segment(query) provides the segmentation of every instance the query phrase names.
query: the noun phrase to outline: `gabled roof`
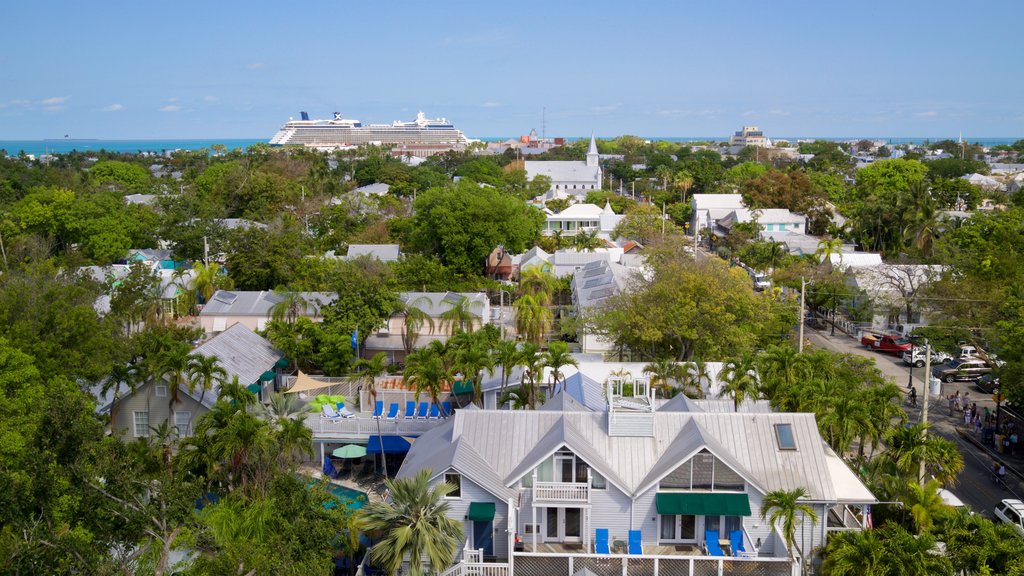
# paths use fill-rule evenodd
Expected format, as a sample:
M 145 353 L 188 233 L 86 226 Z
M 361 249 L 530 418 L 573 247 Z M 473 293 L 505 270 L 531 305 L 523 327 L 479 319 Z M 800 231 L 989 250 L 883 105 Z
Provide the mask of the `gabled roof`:
M 242 386 L 257 382 L 263 373 L 272 369 L 282 354 L 267 340 L 239 322 L 194 349 L 193 353 L 206 357 L 215 356 L 219 359 L 219 365 L 226 371 L 228 382 L 236 377 Z M 219 390 L 215 389 L 206 393 L 203 398 L 203 403 L 210 406 L 216 401 Z
M 553 214 L 546 219 L 550 220 L 583 219 L 599 219 L 603 211 L 601 207 L 594 204 L 580 203 L 570 205 L 560 212 Z
M 596 166 L 588 166 L 585 161 L 548 161 L 526 160 L 523 165 L 530 180 L 539 175 L 544 175 L 550 177 L 553 184 L 563 182 L 582 182 L 598 184 L 600 179 L 600 168 Z
M 212 316 L 216 315 L 235 316 L 250 316 L 269 317 L 274 306 L 284 300 L 282 295 L 273 291 L 234 291 L 218 290 L 206 304 L 199 316 Z M 321 292 L 301 292 L 300 294 L 309 304 L 309 310 L 303 313 L 304 316 L 319 316 L 323 307 L 328 305 L 337 299 L 337 293 Z
M 580 403 L 564 389 L 536 409 L 539 410 L 568 412 L 577 411 L 593 411 L 592 409 Z
M 486 294 L 469 292 L 465 293 L 451 292 L 402 292 L 399 297 L 408 304 L 414 305 L 430 316 L 436 317 L 449 310 L 462 299 L 468 299 L 467 309 L 476 316 L 483 318 L 483 311 L 489 303 Z
M 348 246 L 347 259 L 351 259 L 369 255 L 378 259 L 384 262 L 390 262 L 397 261 L 401 255 L 399 244 L 351 244 Z

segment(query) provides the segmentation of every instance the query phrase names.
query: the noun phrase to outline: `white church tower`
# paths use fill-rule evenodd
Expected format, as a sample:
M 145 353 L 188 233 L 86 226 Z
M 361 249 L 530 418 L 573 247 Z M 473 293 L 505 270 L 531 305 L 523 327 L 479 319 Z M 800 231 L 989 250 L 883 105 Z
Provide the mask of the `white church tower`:
M 599 155 L 594 135 L 592 132 L 592 135 L 588 151 L 586 157 L 586 165 L 589 167 L 595 167 L 599 166 Z

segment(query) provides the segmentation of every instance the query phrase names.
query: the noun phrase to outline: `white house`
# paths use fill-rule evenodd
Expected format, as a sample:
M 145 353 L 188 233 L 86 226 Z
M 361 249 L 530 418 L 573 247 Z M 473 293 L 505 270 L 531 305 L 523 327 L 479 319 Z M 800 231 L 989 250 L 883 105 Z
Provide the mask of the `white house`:
M 580 203 L 571 205 L 558 213 L 547 215 L 543 231 L 544 235 L 553 235 L 559 233 L 563 236 L 573 236 L 581 232 L 597 232 L 600 237 L 609 239 L 618 223 L 625 217 L 615 213 L 608 202 L 603 209 L 595 204 Z
M 551 181 L 551 186 L 547 195 L 548 198 L 567 197 L 583 198 L 589 191 L 600 190 L 603 176 L 599 161 L 599 156 L 595 139 L 592 135 L 589 149 L 585 161 L 546 161 L 528 160 L 524 162 L 527 177 L 532 180 L 539 175 L 547 176 Z
M 813 414 L 778 413 L 757 409 L 741 413 L 722 409 L 721 403 L 678 399 L 657 406 L 646 380 L 607 379 L 602 406 L 596 411 L 563 394 L 537 410 L 457 410 L 453 417 L 417 438 L 397 475 L 405 479 L 429 469 L 432 484 L 447 482 L 456 487 L 446 500 L 449 517 L 464 524 L 463 564 L 467 575 L 480 557 L 508 563 L 509 573 L 570 575 L 585 568 L 614 562 L 615 574 L 747 573 L 800 574 L 799 565 L 824 543 L 828 531 L 863 529 L 857 507 L 878 502 L 850 468 L 823 442 Z M 801 501 L 814 508 L 821 522 L 801 522 L 791 551 L 782 537 L 779 526 L 761 519 L 762 500 L 771 491 L 801 489 L 808 493 Z M 703 571 L 693 572 L 696 561 Z
M 609 298 L 627 288 L 628 281 L 634 270 L 617 263 L 604 259 L 599 259 L 585 265 L 574 273 L 571 288 L 576 317 L 582 317 L 589 311 L 605 302 Z M 614 343 L 599 335 L 586 332 L 586 328 L 581 328 L 576 335 L 584 353 L 603 353 L 614 349 Z
M 242 323 L 251 330 L 264 330 L 267 324 L 272 318 L 274 307 L 285 300 L 284 295 L 273 291 L 232 291 L 218 290 L 204 306 L 199 315 L 200 324 L 207 334 L 216 334 L 224 331 L 237 323 Z M 317 322 L 322 319 L 322 309 L 337 299 L 336 293 L 316 292 L 302 292 L 298 295 L 307 305 L 298 307 L 297 314 Z

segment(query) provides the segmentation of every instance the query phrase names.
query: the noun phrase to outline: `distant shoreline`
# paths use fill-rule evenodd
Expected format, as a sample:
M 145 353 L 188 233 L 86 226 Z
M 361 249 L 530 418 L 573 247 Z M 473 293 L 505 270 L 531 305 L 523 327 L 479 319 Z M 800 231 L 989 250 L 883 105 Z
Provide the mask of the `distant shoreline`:
M 258 143 L 267 143 L 267 139 L 238 138 L 230 139 L 203 138 L 191 139 L 118 139 L 53 138 L 36 140 L 0 140 L 0 149 L 13 156 L 23 152 L 36 156 L 48 153 L 66 153 L 74 151 L 84 152 L 105 150 L 109 152 L 138 153 L 142 152 L 155 153 L 177 150 L 197 150 L 223 144 L 227 149 L 246 148 Z M 832 136 L 778 136 L 771 139 L 793 142 L 801 140 L 853 141 L 858 140 L 884 141 L 893 145 L 906 144 L 920 144 L 948 139 L 957 140 L 957 135 L 945 137 L 895 137 L 861 136 L 840 137 Z M 692 142 L 722 142 L 728 140 L 728 136 L 678 136 L 674 137 L 640 136 L 647 140 L 679 143 Z M 1024 137 L 988 137 L 984 138 L 965 138 L 966 143 L 994 146 L 1001 144 L 1011 144 Z M 485 142 L 502 142 L 519 137 L 487 136 L 475 138 Z M 569 136 L 564 138 L 568 143 L 589 138 L 589 136 Z

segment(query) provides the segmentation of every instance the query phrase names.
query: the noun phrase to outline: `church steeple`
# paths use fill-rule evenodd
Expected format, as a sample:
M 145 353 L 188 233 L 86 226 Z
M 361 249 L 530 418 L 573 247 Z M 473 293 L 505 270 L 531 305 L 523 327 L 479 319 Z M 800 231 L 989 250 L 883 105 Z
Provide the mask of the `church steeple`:
M 589 148 L 586 157 L 586 166 L 598 166 L 599 155 L 594 134 L 592 132 Z

